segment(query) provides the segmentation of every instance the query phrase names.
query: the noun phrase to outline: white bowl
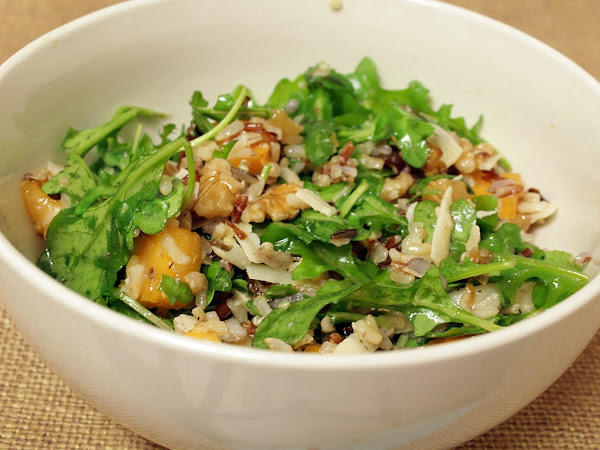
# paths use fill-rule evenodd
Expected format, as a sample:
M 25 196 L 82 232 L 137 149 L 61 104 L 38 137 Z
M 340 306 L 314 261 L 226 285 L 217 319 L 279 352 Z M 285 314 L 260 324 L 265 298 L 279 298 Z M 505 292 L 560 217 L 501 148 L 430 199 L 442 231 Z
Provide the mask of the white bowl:
M 326 1 L 229 0 L 217 2 L 186 0 L 127 2 L 92 14 L 45 35 L 12 57 L 0 69 L 0 242 L 0 297 L 20 330 L 51 368 L 95 407 L 146 438 L 172 448 L 202 448 L 218 444 L 237 447 L 304 446 L 376 448 L 404 445 L 419 448 L 445 448 L 467 441 L 503 421 L 539 395 L 565 371 L 600 327 L 600 278 L 596 278 L 570 298 L 537 317 L 498 332 L 448 344 L 410 351 L 337 357 L 303 354 L 286 354 L 207 343 L 174 335 L 133 321 L 85 299 L 48 277 L 33 264 L 40 250 L 40 240 L 34 236 L 20 200 L 17 179 L 26 171 L 61 157 L 56 149 L 68 124 L 80 129 L 97 123 L 123 104 L 136 104 L 171 113 L 174 123 L 189 121 L 188 101 L 194 88 L 212 97 L 244 82 L 263 100 L 279 78 L 295 75 L 320 59 L 347 73 L 365 55 L 373 57 L 387 87 L 397 88 L 416 78 L 430 88 L 436 101 L 455 103 L 455 112 L 474 122 L 481 112 L 486 116 L 484 135 L 507 156 L 526 181 L 560 206 L 555 220 L 536 234 L 538 244 L 577 253 L 600 248 L 600 154 L 594 146 L 600 141 L 600 84 L 572 62 L 536 40 L 490 19 L 438 2 L 378 0 L 374 1 L 345 0 L 342 12 L 331 12 Z

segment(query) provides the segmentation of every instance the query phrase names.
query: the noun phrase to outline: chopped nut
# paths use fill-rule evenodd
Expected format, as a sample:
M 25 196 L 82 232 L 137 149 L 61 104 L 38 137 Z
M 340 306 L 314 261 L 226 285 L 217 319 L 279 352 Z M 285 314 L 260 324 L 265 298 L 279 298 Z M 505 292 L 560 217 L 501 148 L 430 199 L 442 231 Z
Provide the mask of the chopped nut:
M 217 217 L 228 217 L 233 211 L 236 198 L 242 187 L 242 184 L 232 176 L 231 167 L 229 163 L 222 159 L 215 159 L 208 162 L 202 170 L 200 178 L 200 190 L 197 201 L 194 206 L 194 210 L 198 216 L 210 219 Z
M 280 221 L 293 219 L 298 215 L 300 208 L 290 205 L 287 200 L 288 195 L 296 193 L 299 189 L 298 185 L 286 183 L 269 188 L 265 193 L 247 206 L 242 215 L 242 221 L 249 222 L 262 223 L 267 217 L 274 221 Z
M 393 202 L 407 193 L 409 189 L 413 184 L 415 180 L 411 174 L 406 172 L 402 172 L 397 176 L 393 178 L 386 178 L 385 182 L 380 193 L 380 197 L 384 200 L 389 202 Z

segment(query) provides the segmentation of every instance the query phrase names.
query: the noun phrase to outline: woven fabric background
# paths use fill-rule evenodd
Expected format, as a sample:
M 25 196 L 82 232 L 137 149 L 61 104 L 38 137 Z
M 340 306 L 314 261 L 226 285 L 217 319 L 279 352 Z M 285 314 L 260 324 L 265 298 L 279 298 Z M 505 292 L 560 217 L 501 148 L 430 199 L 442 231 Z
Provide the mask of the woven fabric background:
M 74 449 L 100 448 L 131 449 L 157 449 L 161 448 L 134 434 L 95 410 L 75 394 L 53 374 L 27 344 L 0 304 L 0 449 L 41 448 Z M 476 439 L 461 446 L 460 450 L 473 449 L 600 448 L 600 333 L 574 364 L 548 391 L 511 419 Z M 454 4 L 477 11 L 519 28 L 558 49 L 600 79 L 600 0 L 449 0 Z M 89 12 L 118 2 L 114 0 L 0 0 L 0 63 L 38 36 L 64 23 Z

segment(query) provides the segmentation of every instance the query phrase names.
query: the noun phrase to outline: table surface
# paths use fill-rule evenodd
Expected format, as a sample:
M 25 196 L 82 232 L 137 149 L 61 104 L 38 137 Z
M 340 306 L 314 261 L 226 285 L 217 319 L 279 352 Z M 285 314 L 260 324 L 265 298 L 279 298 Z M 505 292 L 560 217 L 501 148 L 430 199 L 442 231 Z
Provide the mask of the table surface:
M 156 449 L 160 447 L 134 434 L 98 412 L 75 394 L 51 372 L 24 340 L 0 304 L 0 448 L 78 448 L 101 447 Z M 487 448 L 600 448 L 600 334 L 598 334 L 569 370 L 547 391 L 514 417 L 471 442 L 465 444 L 459 449 Z M 449 0 L 449 2 L 484 14 L 516 27 L 545 42 L 568 56 L 600 80 L 600 26 L 600 0 Z M 0 0 L 0 63 L 32 40 L 58 26 L 84 14 L 118 2 L 114 0 Z

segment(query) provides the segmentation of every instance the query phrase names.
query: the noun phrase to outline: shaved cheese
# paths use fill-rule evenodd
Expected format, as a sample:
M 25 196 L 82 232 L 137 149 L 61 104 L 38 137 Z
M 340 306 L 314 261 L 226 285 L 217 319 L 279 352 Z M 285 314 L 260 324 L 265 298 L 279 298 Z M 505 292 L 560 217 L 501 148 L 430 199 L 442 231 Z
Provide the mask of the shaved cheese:
M 301 200 L 307 204 L 314 210 L 329 217 L 336 215 L 338 212 L 336 208 L 330 205 L 320 198 L 317 194 L 312 191 L 303 188 L 296 192 L 296 196 Z
M 243 239 L 234 232 L 234 237 L 243 250 L 248 260 L 254 263 L 260 263 L 261 261 L 257 258 L 256 253 L 261 245 L 260 239 L 257 234 L 252 232 L 252 225 L 248 223 L 239 223 L 235 226 L 245 233 L 246 237 Z
M 475 225 L 471 228 L 471 229 L 469 237 L 465 245 L 466 250 L 466 254 L 467 254 L 473 250 L 477 249 L 481 238 L 480 230 L 479 226 Z
M 244 251 L 240 245 L 236 243 L 236 244 L 232 246 L 230 250 L 225 250 L 216 246 L 213 246 L 214 253 L 222 259 L 242 269 L 246 269 L 250 264 L 250 262 L 246 256 Z
M 463 152 L 463 150 L 460 146 L 457 141 L 449 132 L 435 124 L 432 124 L 434 128 L 434 133 L 426 140 L 431 144 L 439 148 L 443 152 L 440 160 L 446 167 L 450 167 L 459 159 Z
M 251 279 L 277 284 L 291 284 L 293 280 L 291 272 L 285 270 L 275 269 L 263 264 L 255 264 L 253 263 L 248 265 L 246 269 L 248 277 Z
M 432 241 L 431 259 L 438 268 L 441 262 L 449 256 L 451 234 L 454 226 L 454 222 L 449 209 L 452 202 L 452 197 L 453 189 L 450 185 L 446 190 L 442 198 L 440 206 L 437 209 L 437 220 L 434 231 Z

